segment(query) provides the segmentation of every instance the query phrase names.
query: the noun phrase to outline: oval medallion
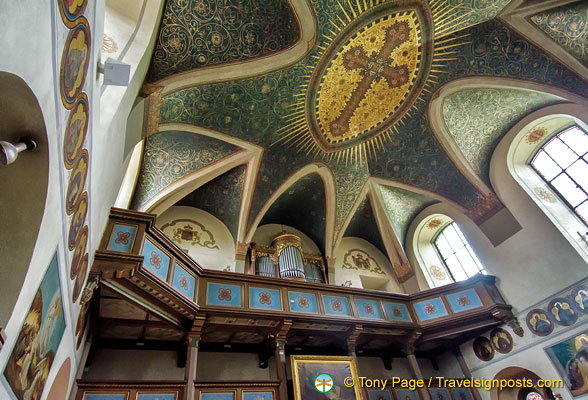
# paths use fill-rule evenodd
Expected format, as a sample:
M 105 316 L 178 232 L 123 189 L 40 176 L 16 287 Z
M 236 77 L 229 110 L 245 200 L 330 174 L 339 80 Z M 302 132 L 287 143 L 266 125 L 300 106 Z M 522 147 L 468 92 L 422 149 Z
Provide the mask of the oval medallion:
M 71 30 L 66 40 L 61 60 L 60 77 L 60 88 L 62 103 L 67 109 L 71 109 L 76 98 L 82 90 L 84 85 L 90 59 L 90 46 L 91 40 L 88 22 L 85 17 L 80 17 L 77 21 L 77 25 Z
M 82 92 L 77 98 L 73 107 L 69 115 L 65 131 L 64 138 L 63 148 L 64 164 L 67 169 L 73 168 L 74 163 L 83 148 L 88 128 L 88 117 L 89 113 L 88 104 L 88 99 L 85 93 Z
M 79 235 L 81 234 L 82 228 L 85 222 L 86 218 L 88 202 L 88 197 L 87 192 L 83 192 L 81 196 L 81 200 L 80 200 L 71 220 L 68 238 L 68 247 L 70 251 L 73 251 L 79 239 Z
M 63 21 L 66 26 L 70 28 L 74 27 L 76 23 L 75 20 L 83 14 L 88 4 L 88 0 L 58 0 L 58 4 L 60 13 Z
M 560 325 L 565 326 L 571 325 L 576 322 L 578 316 L 578 312 L 570 301 L 562 297 L 558 297 L 550 301 L 547 309 L 551 316 L 554 321 Z
M 71 215 L 76 208 L 80 200 L 85 185 L 88 168 L 88 153 L 86 149 L 84 149 L 81 154 L 70 177 L 66 194 L 66 211 L 67 215 Z
M 86 253 L 82 259 L 80 263 L 80 268 L 76 277 L 75 283 L 72 292 L 72 302 L 75 303 L 78 299 L 80 295 L 83 288 L 88 267 L 88 253 Z
M 389 5 L 376 7 L 356 23 L 351 23 L 333 42 L 322 57 L 311 80 L 307 94 L 309 122 L 313 136 L 323 150 L 334 151 L 350 146 L 384 132 L 397 122 L 412 105 L 420 93 L 421 82 L 430 63 L 423 61 L 430 58 L 432 41 L 422 39 L 430 32 L 425 16 L 428 11 L 418 4 L 409 5 L 391 10 Z
M 85 253 L 86 247 L 88 240 L 88 226 L 86 225 L 82 230 L 80 234 L 74 250 L 70 268 L 70 278 L 71 280 L 75 279 L 78 273 L 81 261 L 84 253 Z
M 533 309 L 527 313 L 526 322 L 527 326 L 532 332 L 538 336 L 546 336 L 550 334 L 554 329 L 554 325 L 549 316 L 544 310 L 540 309 Z

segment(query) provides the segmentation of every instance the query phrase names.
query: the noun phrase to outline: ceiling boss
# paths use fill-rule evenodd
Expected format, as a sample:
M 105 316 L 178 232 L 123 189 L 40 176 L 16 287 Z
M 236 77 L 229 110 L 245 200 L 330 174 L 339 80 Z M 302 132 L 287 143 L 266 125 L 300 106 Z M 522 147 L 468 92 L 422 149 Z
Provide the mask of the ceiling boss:
M 437 73 L 442 73 L 451 53 L 450 48 L 464 43 L 449 43 L 461 38 L 451 38 L 435 42 L 435 37 L 447 36 L 448 31 L 434 28 L 441 23 L 445 26 L 451 14 L 451 9 L 444 0 L 433 0 L 430 4 L 420 0 L 388 1 L 355 1 L 338 2 L 342 16 L 330 22 L 329 32 L 323 34 L 316 51 L 310 57 L 318 61 L 307 67 L 312 72 L 308 77 L 308 85 L 303 85 L 293 112 L 285 120 L 289 123 L 279 131 L 279 141 L 296 146 L 300 151 L 320 155 L 329 160 L 361 163 L 372 157 L 376 157 L 377 152 L 392 135 L 398 132 L 398 126 L 422 97 L 430 93 L 429 87 L 436 83 Z

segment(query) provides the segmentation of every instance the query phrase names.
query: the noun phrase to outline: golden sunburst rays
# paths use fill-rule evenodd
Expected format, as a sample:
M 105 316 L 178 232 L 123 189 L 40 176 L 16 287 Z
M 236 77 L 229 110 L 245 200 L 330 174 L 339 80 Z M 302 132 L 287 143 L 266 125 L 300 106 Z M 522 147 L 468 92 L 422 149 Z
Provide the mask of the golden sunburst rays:
M 438 83 L 441 75 L 449 73 L 449 63 L 456 60 L 456 47 L 469 44 L 468 35 L 448 36 L 456 31 L 456 25 L 468 17 L 470 13 L 458 15 L 454 12 L 457 7 L 449 5 L 448 0 L 430 0 L 430 7 L 434 22 L 433 45 L 430 68 L 423 82 L 420 92 L 410 107 L 387 129 L 359 143 L 332 151 L 326 151 L 318 144 L 310 130 L 306 112 L 307 93 L 316 65 L 322 58 L 333 42 L 348 25 L 374 6 L 385 3 L 395 4 L 395 0 L 336 0 L 341 12 L 335 17 L 329 19 L 329 26 L 321 36 L 317 49 L 310 57 L 311 65 L 304 65 L 306 72 L 301 75 L 303 81 L 299 86 L 299 92 L 294 95 L 295 101 L 289 105 L 289 114 L 284 117 L 285 125 L 277 131 L 278 138 L 271 146 L 280 144 L 311 157 L 319 157 L 328 162 L 365 165 L 369 160 L 377 160 L 377 154 L 385 149 L 388 142 L 392 142 L 399 133 L 399 127 L 405 126 L 405 120 L 412 117 L 416 109 L 423 105 Z

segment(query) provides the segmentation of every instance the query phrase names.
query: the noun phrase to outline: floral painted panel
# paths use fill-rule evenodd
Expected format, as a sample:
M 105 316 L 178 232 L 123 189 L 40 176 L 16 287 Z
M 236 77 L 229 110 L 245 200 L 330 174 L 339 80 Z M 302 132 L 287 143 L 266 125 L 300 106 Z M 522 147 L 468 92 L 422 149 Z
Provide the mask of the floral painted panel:
M 437 400 L 452 400 L 452 398 L 447 388 L 429 388 L 430 394 L 432 399 Z
M 554 96 L 542 93 L 514 89 L 489 88 L 485 89 L 468 89 L 457 92 L 446 98 L 443 104 L 443 118 L 452 137 L 466 159 L 477 174 L 489 184 L 489 166 L 492 153 L 497 143 L 512 126 L 524 116 L 537 109 L 547 105 L 556 103 L 560 100 Z
M 176 263 L 174 269 L 172 284 L 173 287 L 177 290 L 184 296 L 190 300 L 194 301 L 196 282 L 196 278 L 182 267 L 182 266 Z
M 454 312 L 460 312 L 480 307 L 482 307 L 482 303 L 474 288 L 462 291 L 458 292 L 447 295 L 446 297 L 449 302 L 451 307 Z
M 422 321 L 424 321 L 444 316 L 448 314 L 448 313 L 440 297 L 434 298 L 415 303 L 413 305 L 418 317 Z
M 376 300 L 358 299 L 354 299 L 356 306 L 358 315 L 360 318 L 375 319 L 383 319 L 382 313 L 380 309 L 379 302 Z
M 243 307 L 243 289 L 241 285 L 224 284 L 208 282 L 207 287 L 207 294 L 206 303 L 207 305 L 231 307 Z
M 143 268 L 144 268 L 162 280 L 167 282 L 168 273 L 170 265 L 170 257 L 160 249 L 148 239 L 146 237 L 143 249 L 142 254 L 144 258 L 143 263 Z
M 581 1 L 564 6 L 539 13 L 531 17 L 531 21 L 585 65 L 588 65 L 588 2 Z
M 396 394 L 396 398 L 399 400 L 419 400 L 419 398 L 416 391 L 415 390 L 405 389 L 395 389 Z
M 89 393 L 85 392 L 84 395 L 83 399 L 86 400 L 127 400 L 128 398 L 128 393 L 122 393 L 118 394 L 114 393 Z
M 423 195 L 403 189 L 386 186 L 379 186 L 383 201 L 385 210 L 390 221 L 401 243 L 404 244 L 406 234 L 409 224 L 418 213 L 428 206 L 434 204 L 435 200 Z
M 276 289 L 263 288 L 255 287 L 249 287 L 249 308 L 258 309 L 272 310 L 277 311 L 282 311 L 282 306 L 280 290 Z
M 247 0 L 235 2 L 200 0 L 169 0 L 166 4 L 161 27 L 148 76 L 148 81 L 156 81 L 177 73 L 203 67 L 268 55 L 292 45 L 299 37 L 299 29 L 295 18 L 286 0 Z
M 368 399 L 371 400 L 393 400 L 391 393 L 389 390 L 369 390 L 368 388 Z
M 175 131 L 166 131 L 157 133 L 145 139 L 144 155 L 139 177 L 132 202 L 132 208 L 137 209 L 166 187 L 177 180 L 238 150 L 236 147 L 223 141 L 189 132 Z
M 137 230 L 137 226 L 132 226 L 116 224 L 114 226 L 112 235 L 107 247 L 107 250 L 123 252 L 131 252 Z
M 409 313 L 408 309 L 406 305 L 402 303 L 388 302 L 382 302 L 387 319 L 392 321 L 405 322 L 412 322 L 412 319 Z
M 351 309 L 348 298 L 341 296 L 336 296 L 322 295 L 323 303 L 325 310 L 325 314 L 330 315 L 335 315 L 352 316 Z
M 288 292 L 289 307 L 291 312 L 313 313 L 316 314 L 319 312 L 317 300 L 315 294 L 311 293 L 300 292 L 292 291 Z

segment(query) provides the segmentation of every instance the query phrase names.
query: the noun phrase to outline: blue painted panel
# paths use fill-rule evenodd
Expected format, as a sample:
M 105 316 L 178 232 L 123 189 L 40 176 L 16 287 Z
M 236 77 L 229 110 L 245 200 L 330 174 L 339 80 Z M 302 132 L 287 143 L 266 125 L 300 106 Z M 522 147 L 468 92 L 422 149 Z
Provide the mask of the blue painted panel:
M 146 393 L 147 394 L 138 394 L 137 400 L 176 400 L 176 394 L 174 393 L 168 393 L 170 394 L 164 393 L 154 393 L 150 394 Z
M 85 393 L 84 400 L 126 400 L 127 398 L 127 394 L 105 394 L 89 393 Z
M 368 390 L 368 392 L 369 400 L 393 400 L 391 394 L 391 392 L 387 390 Z
M 446 296 L 449 302 L 451 307 L 454 312 L 461 312 L 466 310 L 478 308 L 482 306 L 482 303 L 475 290 L 473 288 L 450 294 Z
M 154 274 L 159 278 L 166 282 L 170 263 L 170 257 L 158 248 L 148 239 L 146 239 L 144 245 L 142 254 L 144 258 L 143 267 Z
M 451 397 L 449 392 L 447 388 L 429 388 L 432 400 L 451 400 Z
M 172 286 L 188 299 L 194 301 L 196 279 L 180 265 L 176 263 L 174 269 L 174 273 L 173 277 Z
M 272 400 L 274 399 L 273 394 L 273 392 L 243 392 L 243 400 Z
M 233 391 L 229 393 L 225 392 L 224 393 L 220 392 L 222 393 L 201 393 L 200 396 L 200 400 L 235 400 Z
M 452 388 L 453 393 L 454 397 L 455 400 L 474 400 L 470 390 L 467 388 Z
M 335 296 L 323 295 L 322 297 L 325 310 L 325 314 L 330 315 L 336 315 L 351 316 L 351 308 L 347 297 Z
M 288 294 L 289 303 L 289 307 L 291 312 L 296 312 L 311 313 L 318 314 L 318 306 L 316 296 L 315 294 L 299 292 L 289 291 Z
M 412 319 L 409 313 L 408 309 L 406 305 L 402 303 L 388 302 L 382 302 L 384 309 L 387 318 L 392 321 L 407 322 L 412 322 Z
M 441 299 L 442 298 L 434 298 L 419 302 L 414 303 L 414 307 L 417 314 L 420 320 L 423 321 L 432 319 L 444 316 L 448 314 L 446 309 Z
M 396 389 L 396 394 L 397 400 L 418 400 L 418 395 L 417 395 L 416 391 L 408 389 Z
M 355 299 L 355 303 L 357 308 L 358 315 L 360 318 L 377 319 L 384 319 L 382 315 L 378 301 L 374 300 L 359 299 Z
M 282 310 L 280 291 L 276 289 L 263 288 L 253 287 L 249 287 L 249 307 L 255 309 L 262 309 L 280 311 Z
M 122 252 L 130 252 L 134 241 L 137 230 L 137 228 L 133 226 L 115 224 L 113 230 L 112 236 L 106 250 Z
M 209 305 L 221 306 L 238 307 L 242 307 L 242 286 L 238 285 L 224 284 L 208 282 L 206 304 Z

